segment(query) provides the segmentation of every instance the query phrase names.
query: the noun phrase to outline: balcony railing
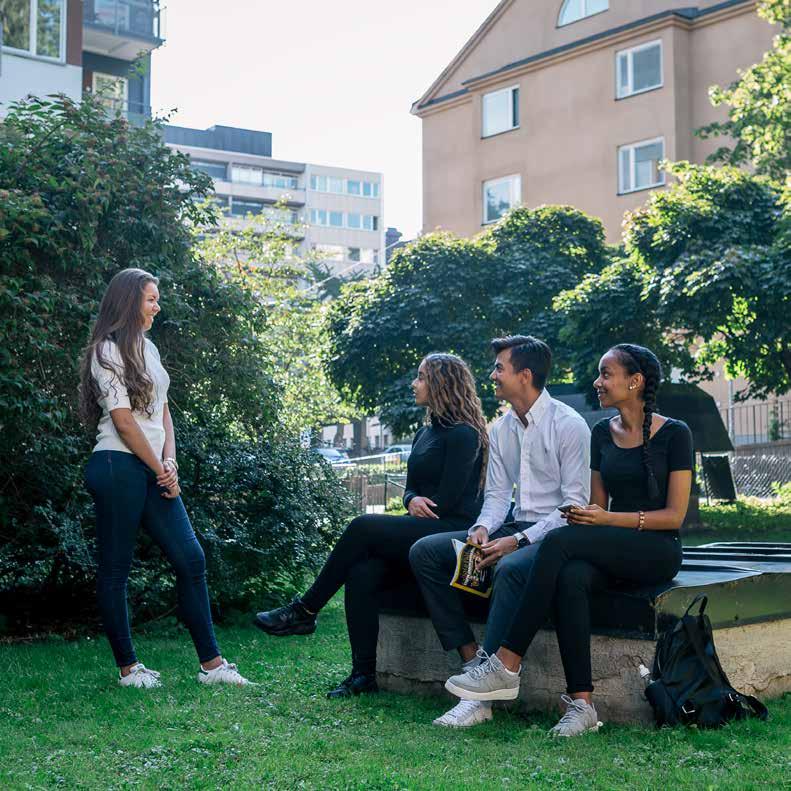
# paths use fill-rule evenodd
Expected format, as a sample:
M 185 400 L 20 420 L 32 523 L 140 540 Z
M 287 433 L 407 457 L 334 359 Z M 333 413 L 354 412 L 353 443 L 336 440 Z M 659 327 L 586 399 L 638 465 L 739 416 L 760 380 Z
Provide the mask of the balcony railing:
M 161 22 L 161 13 L 158 0 L 84 0 L 84 24 L 99 29 L 124 37 L 129 36 L 160 42 L 164 37 Z

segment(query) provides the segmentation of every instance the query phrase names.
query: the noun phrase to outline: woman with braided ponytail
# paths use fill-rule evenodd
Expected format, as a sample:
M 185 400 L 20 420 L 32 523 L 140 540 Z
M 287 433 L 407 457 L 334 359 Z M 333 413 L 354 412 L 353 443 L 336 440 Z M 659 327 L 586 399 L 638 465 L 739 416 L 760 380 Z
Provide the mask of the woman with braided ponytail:
M 317 614 L 341 587 L 345 587 L 345 610 L 352 651 L 352 672 L 328 697 L 347 697 L 365 692 L 376 692 L 376 649 L 378 634 L 377 592 L 391 579 L 411 578 L 408 552 L 415 541 L 427 535 L 465 530 L 473 524 L 481 509 L 488 442 L 487 427 L 473 377 L 465 362 L 453 354 L 429 354 L 421 363 L 412 385 L 416 405 L 426 407 L 425 425 L 416 432 L 407 465 L 407 477 L 403 501 L 409 515 L 401 516 L 368 514 L 355 518 L 345 530 L 314 583 L 304 595 L 281 607 L 257 614 L 253 623 L 265 632 L 277 636 L 309 634 L 315 631 Z
M 557 736 L 574 736 L 600 726 L 592 700 L 590 641 L 590 596 L 618 579 L 649 586 L 673 579 L 681 566 L 682 554 L 679 532 L 687 510 L 692 478 L 693 454 L 691 433 L 685 423 L 656 414 L 656 395 L 661 379 L 661 366 L 654 353 L 642 346 L 618 343 L 601 358 L 598 377 L 594 383 L 601 406 L 618 409 L 618 416 L 597 422 L 591 434 L 591 503 L 585 507 L 574 506 L 567 512 L 568 525 L 548 533 L 535 557 L 521 600 L 501 647 L 477 668 L 448 680 L 446 687 L 454 694 L 468 700 L 514 699 L 518 696 L 522 658 L 542 624 L 553 614 L 567 685 L 566 712 L 550 733 Z

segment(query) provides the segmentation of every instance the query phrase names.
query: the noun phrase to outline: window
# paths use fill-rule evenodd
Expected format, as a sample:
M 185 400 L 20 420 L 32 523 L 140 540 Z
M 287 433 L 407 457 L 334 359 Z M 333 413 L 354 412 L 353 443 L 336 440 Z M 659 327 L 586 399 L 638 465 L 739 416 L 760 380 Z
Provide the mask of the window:
M 214 179 L 223 180 L 227 180 L 227 166 L 225 163 L 197 160 L 191 160 L 191 165 L 193 169 L 198 170 L 205 173 Z
M 348 258 L 350 261 L 368 264 L 378 264 L 378 249 L 366 248 L 350 247 L 348 250 Z
M 237 216 L 244 216 L 248 214 L 252 214 L 256 215 L 262 213 L 264 204 L 260 201 L 242 199 L 234 197 L 231 202 L 231 214 Z
M 332 177 L 328 177 L 327 181 L 328 183 L 328 191 L 334 193 L 344 193 L 344 179 L 340 178 Z
M 630 49 L 618 52 L 616 56 L 616 68 L 617 98 L 622 98 L 662 86 L 662 41 L 654 41 Z
M 335 227 L 343 227 L 344 224 L 343 219 L 343 212 L 337 211 L 329 211 L 329 225 Z
M 311 209 L 310 214 L 310 220 L 311 224 L 318 225 L 327 225 L 327 214 L 326 210 L 320 209 Z
M 277 223 L 288 224 L 297 224 L 299 221 L 299 214 L 292 209 L 284 208 L 277 208 L 273 206 L 265 206 L 262 212 L 266 217 L 267 219 Z
M 65 0 L 12 0 L 4 3 L 0 16 L 3 24 L 3 47 L 22 51 L 41 57 L 59 60 L 64 60 L 65 36 L 65 27 L 63 23 Z
M 361 182 L 358 180 L 347 180 L 347 193 L 353 195 L 361 195 Z
M 379 185 L 377 182 L 373 182 L 365 181 L 363 184 L 363 197 L 373 197 L 375 198 L 379 196 Z
M 362 226 L 362 215 L 358 213 L 352 212 L 347 213 L 347 227 L 354 229 L 360 229 Z
M 363 215 L 363 229 L 367 230 L 374 231 L 378 230 L 378 216 L 370 215 Z
M 618 152 L 619 172 L 619 190 L 621 194 L 663 185 L 665 181 L 664 172 L 660 171 L 658 166 L 660 161 L 664 158 L 664 138 L 659 138 L 620 147 Z
M 101 104 L 107 108 L 111 113 L 122 113 L 127 109 L 128 95 L 128 79 L 123 77 L 94 72 L 92 76 L 92 91 L 99 99 Z
M 316 191 L 327 192 L 327 176 L 318 176 L 312 175 L 310 179 L 310 188 Z
M 518 174 L 484 182 L 483 187 L 483 224 L 495 222 L 503 216 L 512 208 L 518 205 L 521 201 L 521 178 Z
M 281 173 L 264 171 L 262 175 L 262 184 L 266 187 L 272 187 L 282 189 L 298 189 L 298 184 L 297 178 L 289 174 L 285 174 Z
M 357 179 L 347 179 L 336 177 L 326 176 L 310 175 L 310 189 L 316 191 L 376 198 L 379 197 L 379 182 L 364 181 Z
M 595 14 L 608 10 L 609 6 L 608 0 L 564 0 L 558 19 L 558 26 L 566 25 Z
M 508 88 L 485 94 L 482 99 L 482 136 L 487 137 L 519 127 L 519 86 L 513 86 Z
M 359 247 L 349 247 L 347 254 L 349 260 L 355 262 L 360 262 L 361 250 Z
M 261 168 L 234 164 L 231 167 L 231 180 L 234 182 L 250 184 L 261 186 L 262 182 L 263 172 Z

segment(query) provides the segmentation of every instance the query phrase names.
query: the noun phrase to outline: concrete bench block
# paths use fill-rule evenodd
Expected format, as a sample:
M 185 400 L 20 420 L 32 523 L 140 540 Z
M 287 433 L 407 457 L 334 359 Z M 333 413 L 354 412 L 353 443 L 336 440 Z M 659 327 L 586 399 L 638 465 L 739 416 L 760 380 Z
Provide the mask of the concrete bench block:
M 429 618 L 416 616 L 384 614 L 380 616 L 377 675 L 380 686 L 384 689 L 401 693 L 443 695 L 450 701 L 457 700 L 444 690 L 444 681 L 460 668 L 457 653 L 443 651 Z M 791 690 L 791 618 L 715 630 L 715 643 L 724 669 L 735 689 L 763 698 L 775 696 Z M 593 634 L 591 647 L 596 708 L 603 721 L 647 724 L 652 722 L 652 712 L 643 694 L 644 686 L 638 672 L 639 663 L 651 667 L 656 643 L 651 640 Z M 520 694 L 516 703 L 498 704 L 533 711 L 557 712 L 560 708 L 560 694 L 565 692 L 565 681 L 554 632 L 542 629 L 532 644 L 525 659 Z M 482 640 L 484 627 L 480 624 L 471 624 L 477 639 Z

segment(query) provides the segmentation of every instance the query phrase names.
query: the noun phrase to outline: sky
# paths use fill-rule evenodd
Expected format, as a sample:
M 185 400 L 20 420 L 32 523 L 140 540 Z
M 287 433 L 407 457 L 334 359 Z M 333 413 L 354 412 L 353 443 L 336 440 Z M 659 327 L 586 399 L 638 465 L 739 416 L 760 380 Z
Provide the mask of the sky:
M 384 223 L 402 230 L 405 239 L 414 238 L 421 228 L 421 121 L 410 114 L 411 103 L 420 97 L 497 4 L 496 0 L 275 0 L 167 0 L 165 15 L 165 44 L 152 55 L 152 105 L 155 112 L 175 110 L 170 122 L 201 129 L 218 124 L 272 132 L 275 158 L 376 171 L 384 173 Z

